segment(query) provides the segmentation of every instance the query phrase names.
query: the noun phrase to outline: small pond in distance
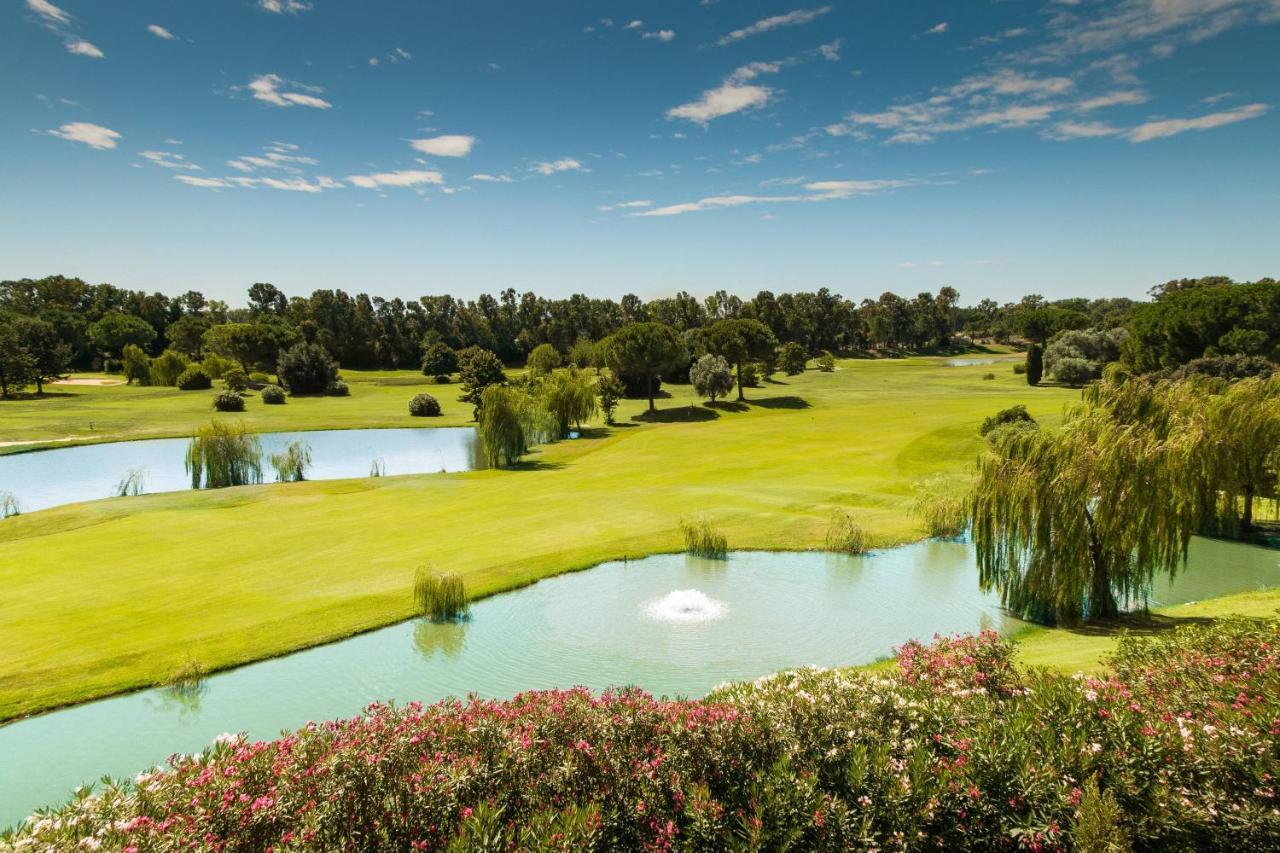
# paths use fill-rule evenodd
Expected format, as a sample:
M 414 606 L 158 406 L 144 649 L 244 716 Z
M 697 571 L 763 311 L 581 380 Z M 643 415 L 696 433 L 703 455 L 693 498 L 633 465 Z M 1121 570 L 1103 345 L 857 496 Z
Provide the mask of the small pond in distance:
M 183 464 L 190 438 L 129 441 L 60 448 L 0 456 L 0 490 L 14 493 L 24 513 L 66 504 L 114 496 L 117 484 L 133 469 L 144 470 L 146 493 L 189 490 L 192 484 Z M 304 431 L 259 434 L 263 455 L 264 483 L 276 479 L 268 458 L 297 440 L 309 443 L 313 462 L 306 478 L 316 480 L 368 477 L 375 460 L 380 460 L 384 475 L 465 471 L 475 467 L 473 428 L 407 428 Z
M 196 752 L 225 731 L 266 739 L 310 721 L 353 716 L 371 701 L 434 701 L 453 694 L 507 697 L 521 690 L 635 684 L 656 694 L 701 696 L 723 681 L 748 679 L 800 665 L 848 665 L 872 662 L 908 639 L 986 628 L 1009 630 L 1023 624 L 1003 614 L 995 596 L 978 591 L 972 546 L 961 542 L 929 541 L 855 557 L 814 552 L 739 552 L 720 562 L 673 554 L 606 564 L 477 602 L 468 623 L 438 624 L 417 620 L 213 676 L 197 691 L 185 695 L 154 688 L 0 726 L 0 827 L 17 822 L 41 805 L 65 801 L 75 786 L 109 775 L 129 778 L 179 752 Z M 1153 607 L 1280 584 L 1280 551 L 1198 539 L 1192 543 L 1189 569 L 1173 582 L 1158 581 L 1151 597 Z

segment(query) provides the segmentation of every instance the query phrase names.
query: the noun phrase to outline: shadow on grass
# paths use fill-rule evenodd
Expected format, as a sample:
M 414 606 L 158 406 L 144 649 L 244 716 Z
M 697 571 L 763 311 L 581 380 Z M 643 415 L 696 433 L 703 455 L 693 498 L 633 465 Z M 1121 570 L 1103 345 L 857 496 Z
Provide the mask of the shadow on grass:
M 748 404 L 742 401 L 722 401 L 711 402 L 704 404 L 708 407 L 719 411 L 741 413 L 749 410 Z
M 774 397 L 749 400 L 750 405 L 768 409 L 800 410 L 810 408 L 811 404 L 802 398 L 792 395 Z
M 501 470 L 521 472 L 546 471 L 559 470 L 566 467 L 565 463 L 561 462 L 551 462 L 536 460 L 523 460 L 515 464 L 503 467 Z
M 719 413 L 714 410 L 701 406 L 692 406 L 664 409 L 659 409 L 653 412 L 646 412 L 632 417 L 632 420 L 647 423 L 667 423 L 702 422 L 714 420 L 720 417 Z
M 1212 624 L 1217 620 L 1211 617 L 1190 616 L 1180 617 L 1151 613 L 1134 613 L 1115 619 L 1088 623 L 1075 626 L 1061 626 L 1061 630 L 1081 636 L 1104 637 L 1113 636 L 1123 630 L 1137 636 L 1153 636 L 1162 634 L 1183 626 Z
M 40 401 L 39 400 L 59 398 L 71 398 L 84 396 L 83 392 L 55 391 L 45 390 L 42 395 L 34 392 L 28 392 L 14 393 L 7 397 L 0 397 L 0 403 Z

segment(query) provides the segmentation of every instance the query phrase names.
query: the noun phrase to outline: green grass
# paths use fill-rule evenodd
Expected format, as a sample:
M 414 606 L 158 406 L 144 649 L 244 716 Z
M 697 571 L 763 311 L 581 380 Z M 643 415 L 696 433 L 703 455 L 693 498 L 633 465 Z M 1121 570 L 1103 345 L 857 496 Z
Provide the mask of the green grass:
M 163 681 L 191 657 L 213 671 L 409 618 L 416 609 L 409 580 L 422 564 L 461 576 L 472 599 L 609 559 L 684 549 L 680 520 L 705 516 L 736 549 L 822 549 L 834 510 L 853 510 L 874 546 L 909 541 L 923 534 L 910 512 L 915 482 L 936 471 L 961 471 L 979 449 L 978 426 L 987 415 L 1022 402 L 1036 419 L 1053 423 L 1079 391 L 1031 387 L 1011 372 L 983 381 L 988 366 L 949 368 L 942 360 L 914 359 L 842 362 L 835 373 L 810 371 L 750 390 L 748 404 L 696 405 L 687 386 L 669 386 L 657 419 L 640 418 L 644 401 L 624 401 L 615 428 L 592 427 L 583 439 L 543 447 L 517 469 L 272 485 L 102 500 L 20 516 L 0 522 L 0 719 Z M 173 390 L 115 387 L 49 400 L 2 404 L 7 436 L 65 436 L 88 417 L 121 437 L 186 433 L 210 415 Z M 347 372 L 352 397 L 296 400 L 277 408 L 250 401 L 249 425 L 258 429 L 415 425 L 406 408 L 414 375 Z M 445 406 L 444 424 L 460 424 L 469 414 L 453 386 L 433 390 Z M 20 426 L 8 428 L 11 405 Z

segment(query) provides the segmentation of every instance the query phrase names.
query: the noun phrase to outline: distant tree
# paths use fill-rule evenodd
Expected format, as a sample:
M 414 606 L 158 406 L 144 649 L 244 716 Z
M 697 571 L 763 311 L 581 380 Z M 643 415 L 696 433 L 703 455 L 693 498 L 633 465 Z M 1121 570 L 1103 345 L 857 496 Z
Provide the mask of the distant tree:
M 625 387 L 612 370 L 606 370 L 600 374 L 597 384 L 597 392 L 599 400 L 599 405 L 607 425 L 613 425 L 617 406 L 625 394 Z
M 32 376 L 37 387 L 37 394 L 43 394 L 43 386 L 47 382 L 65 379 L 72 359 L 72 352 L 70 346 L 63 342 L 52 323 L 39 319 L 23 318 L 17 324 L 21 341 L 32 360 Z
M 831 352 L 824 350 L 814 361 L 820 372 L 833 372 L 835 369 L 835 358 Z
M 743 400 L 742 366 L 746 362 L 756 360 L 776 350 L 777 341 L 772 332 L 760 321 L 748 319 L 727 319 L 718 321 L 706 328 L 705 339 L 708 351 L 721 356 L 735 369 L 737 376 L 738 399 Z
M 577 340 L 569 351 L 568 361 L 578 367 L 584 369 L 592 367 L 598 367 L 597 358 L 596 344 L 589 339 L 584 337 Z
M 1028 384 L 1032 386 L 1036 386 L 1040 383 L 1043 373 L 1043 352 L 1042 347 L 1038 344 L 1033 343 L 1027 350 L 1026 359 L 1026 379 Z
M 1087 316 L 1081 312 L 1057 307 L 1048 306 L 1022 311 L 1017 320 L 1018 329 L 1023 336 L 1034 343 L 1044 344 L 1057 333 L 1066 330 L 1084 328 L 1088 322 Z
M 1051 375 L 1055 381 L 1074 387 L 1081 387 L 1097 377 L 1097 373 L 1092 364 L 1083 358 L 1073 357 L 1060 358 L 1055 362 Z
M 212 327 L 212 322 L 209 318 L 200 315 L 186 314 L 166 327 L 165 335 L 169 342 L 171 348 L 188 356 L 193 359 L 199 359 L 203 351 L 203 335 Z
M 122 353 L 122 369 L 127 384 L 135 381 L 140 385 L 150 384 L 151 378 L 151 361 L 142 348 L 134 344 L 125 344 Z
M 248 290 L 249 301 L 251 310 L 257 314 L 283 314 L 287 306 L 287 299 L 281 291 L 270 283 L 255 283 Z
M 427 376 L 436 376 L 452 374 L 458 370 L 458 359 L 455 351 L 442 342 L 437 341 L 428 345 L 424 353 L 421 365 L 423 374 Z
M 502 363 L 493 352 L 477 347 L 469 347 L 458 354 L 459 375 L 463 393 L 459 400 L 473 405 L 473 419 L 479 421 L 485 388 L 505 385 L 507 380 Z
M 480 389 L 477 436 L 488 464 L 493 467 L 515 464 L 529 451 L 529 444 L 525 428 L 527 396 L 522 390 L 497 384 L 489 384 Z
M 13 394 L 21 392 L 25 387 L 35 381 L 36 368 L 32 356 L 24 346 L 18 332 L 17 323 L 6 322 L 0 317 L 0 396 L 7 398 Z
M 247 390 L 249 386 L 249 378 L 247 374 L 239 368 L 232 368 L 224 373 L 222 379 L 225 388 L 238 394 Z
M 276 369 L 281 382 L 288 388 L 291 395 L 319 394 L 328 391 L 338 380 L 338 364 L 323 347 L 317 344 L 298 343 L 281 354 Z
M 1270 337 L 1268 333 L 1260 329 L 1242 328 L 1235 328 L 1221 336 L 1218 341 L 1218 350 L 1229 354 L 1250 355 L 1257 355 L 1265 352 L 1268 348 Z
M 778 351 L 778 367 L 789 376 L 803 373 L 808 359 L 804 347 L 795 342 L 786 342 Z
M 246 373 L 260 368 L 271 369 L 276 363 L 282 350 L 287 348 L 297 341 L 297 333 L 282 326 L 266 323 L 228 323 L 211 327 L 203 337 L 204 347 L 207 351 L 238 361 Z
M 182 354 L 173 350 L 166 350 L 162 354 L 151 360 L 149 381 L 151 385 L 172 387 L 176 386 L 178 377 L 186 370 L 190 363 L 188 359 Z
M 561 365 L 562 361 L 560 354 L 551 344 L 543 343 L 534 348 L 527 359 L 527 368 L 535 375 L 544 375 L 549 374 Z
M 90 325 L 87 332 L 90 341 L 105 357 L 121 357 L 124 347 L 131 344 L 144 349 L 156 339 L 156 332 L 153 326 L 143 319 L 129 314 L 109 313 Z
M 671 326 L 657 322 L 641 322 L 625 326 L 607 340 L 603 347 L 606 361 L 618 374 L 632 374 L 642 378 L 646 386 L 649 412 L 654 412 L 654 382 L 661 374 L 678 369 L 685 363 L 686 351 L 679 335 Z
M 1194 395 L 1195 407 L 1191 415 L 1203 411 L 1207 417 L 1209 434 L 1214 440 L 1208 445 L 1210 470 L 1214 472 L 1218 492 L 1221 496 L 1222 511 L 1232 523 L 1240 507 L 1239 525 L 1245 532 L 1254 529 L 1254 502 L 1261 498 L 1277 498 L 1280 473 L 1280 378 L 1254 377 L 1219 386 L 1222 392 L 1207 398 L 1200 394 Z
M 595 387 L 591 374 L 578 370 L 575 366 L 565 370 L 557 371 L 547 376 L 542 381 L 539 391 L 544 407 L 555 416 L 560 437 L 567 435 L 571 424 L 580 428 L 582 423 L 590 419 L 597 411 Z
M 729 364 L 722 355 L 705 354 L 696 361 L 690 370 L 690 380 L 697 394 L 714 402 L 720 397 L 727 395 L 734 387 L 734 379 Z

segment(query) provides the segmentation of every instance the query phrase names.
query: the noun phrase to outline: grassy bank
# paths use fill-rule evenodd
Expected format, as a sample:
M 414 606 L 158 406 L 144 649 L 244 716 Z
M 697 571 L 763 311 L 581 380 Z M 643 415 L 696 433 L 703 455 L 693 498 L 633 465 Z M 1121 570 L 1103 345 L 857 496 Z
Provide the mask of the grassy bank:
M 414 571 L 424 565 L 463 575 L 471 595 L 495 592 L 605 559 L 682 549 L 679 521 L 702 514 L 725 532 L 730 548 L 785 549 L 821 547 L 833 508 L 851 509 L 879 545 L 921 536 L 909 513 L 913 482 L 936 470 L 960 471 L 978 449 L 977 423 L 996 410 L 1022 401 L 1039 418 L 1055 419 L 1076 391 L 1030 388 L 1005 365 L 951 367 L 941 360 L 843 362 L 835 373 L 810 372 L 753 390 L 747 403 L 688 409 L 687 387 L 671 387 L 658 423 L 638 419 L 644 404 L 629 400 L 620 412 L 620 426 L 546 448 L 521 470 L 288 484 L 105 500 L 34 513 L 0 523 L 0 566 L 7 594 L 0 601 L 0 719 L 164 680 L 192 657 L 211 670 L 285 652 L 403 619 L 411 613 Z M 348 375 L 353 397 L 289 402 L 271 428 L 411 425 L 404 406 L 414 388 L 391 384 L 396 375 Z M 92 389 L 94 413 L 119 410 L 147 427 L 181 434 L 208 414 L 164 405 L 166 390 L 116 388 Z M 49 409 L 28 415 L 28 435 L 67 432 L 54 400 L 20 404 Z M 447 422 L 460 423 L 467 413 L 442 387 Z M 260 429 L 277 409 L 250 405 L 250 425 Z

